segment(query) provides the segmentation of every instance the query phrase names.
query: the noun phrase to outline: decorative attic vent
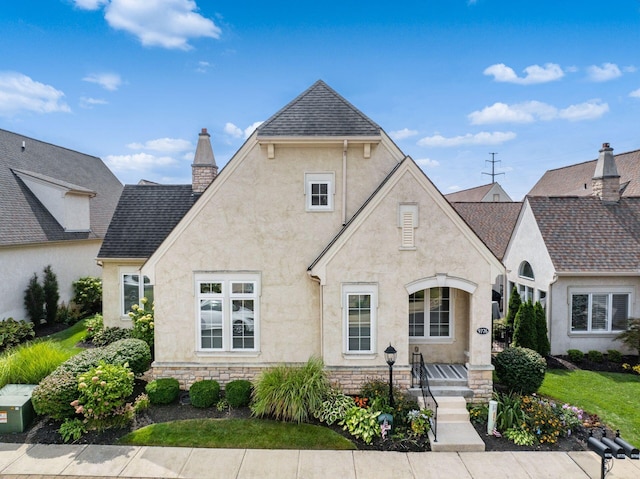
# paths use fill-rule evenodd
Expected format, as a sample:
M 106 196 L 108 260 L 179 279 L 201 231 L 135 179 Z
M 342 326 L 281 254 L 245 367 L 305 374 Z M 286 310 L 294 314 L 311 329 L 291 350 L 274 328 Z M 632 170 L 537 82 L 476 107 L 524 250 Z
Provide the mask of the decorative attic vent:
M 418 226 L 418 204 L 400 204 L 398 214 L 398 226 L 401 230 L 401 242 L 400 249 L 409 250 L 415 250 L 415 230 Z

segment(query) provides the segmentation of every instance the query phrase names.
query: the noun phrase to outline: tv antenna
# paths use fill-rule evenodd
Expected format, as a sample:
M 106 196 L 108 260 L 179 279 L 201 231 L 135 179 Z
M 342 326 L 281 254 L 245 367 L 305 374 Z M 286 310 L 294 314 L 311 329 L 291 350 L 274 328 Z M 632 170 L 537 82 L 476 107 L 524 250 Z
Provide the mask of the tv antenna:
M 490 161 L 491 165 L 491 173 L 483 172 L 481 173 L 484 175 L 490 175 L 492 179 L 491 183 L 495 183 L 495 177 L 501 175 L 505 175 L 505 173 L 504 172 L 498 173 L 495 172 L 495 164 L 501 162 L 501 160 L 496 160 L 494 156 L 498 154 L 499 153 L 493 152 L 488 153 L 493 156 L 491 160 L 485 160 L 485 163 Z

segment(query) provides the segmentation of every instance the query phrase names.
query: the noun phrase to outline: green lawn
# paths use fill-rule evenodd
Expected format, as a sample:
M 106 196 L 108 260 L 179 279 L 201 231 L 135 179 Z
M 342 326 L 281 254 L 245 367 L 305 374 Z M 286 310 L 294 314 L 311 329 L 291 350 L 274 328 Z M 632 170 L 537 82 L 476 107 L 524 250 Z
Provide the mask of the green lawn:
M 327 428 L 308 424 L 297 424 L 258 419 L 195 419 L 154 424 L 130 433 L 119 440 L 120 444 L 135 445 L 172 446 L 216 448 L 287 449 L 315 449 L 348 450 L 357 449 L 353 443 L 339 434 Z
M 619 429 L 622 437 L 636 447 L 640 447 L 640 375 L 617 373 L 608 373 L 580 370 L 571 371 L 561 370 L 548 370 L 538 393 L 578 407 L 591 414 L 597 414 L 605 424 L 614 430 Z

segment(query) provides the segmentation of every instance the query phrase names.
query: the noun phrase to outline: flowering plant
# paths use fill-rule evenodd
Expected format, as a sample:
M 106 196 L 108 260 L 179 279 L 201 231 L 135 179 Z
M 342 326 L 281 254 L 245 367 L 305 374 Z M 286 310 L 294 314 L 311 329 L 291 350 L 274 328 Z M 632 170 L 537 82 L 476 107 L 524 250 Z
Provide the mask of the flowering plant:
M 415 409 L 408 412 L 407 417 L 413 435 L 417 436 L 421 436 L 426 434 L 430 429 L 430 424 L 429 420 L 433 414 L 431 410 L 427 409 L 415 410 Z
M 148 344 L 153 353 L 154 339 L 154 308 L 153 303 L 150 308 L 145 308 L 148 301 L 147 298 L 142 297 L 140 301 L 142 307 L 137 304 L 132 305 L 131 310 L 128 314 L 133 324 L 131 336 L 144 341 Z

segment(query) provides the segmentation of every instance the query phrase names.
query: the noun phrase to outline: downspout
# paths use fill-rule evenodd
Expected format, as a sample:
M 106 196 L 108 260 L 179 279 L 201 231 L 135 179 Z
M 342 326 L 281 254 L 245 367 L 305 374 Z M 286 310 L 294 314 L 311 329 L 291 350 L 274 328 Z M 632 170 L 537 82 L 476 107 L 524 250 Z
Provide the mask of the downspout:
M 552 280 L 549 284 L 547 295 L 547 325 L 548 329 L 549 341 L 550 346 L 553 346 L 552 337 L 551 313 L 552 309 L 552 288 L 554 284 L 558 281 L 558 275 L 554 273 Z
M 343 168 L 342 189 L 342 226 L 346 225 L 347 221 L 346 201 L 347 201 L 346 194 L 347 196 L 347 156 L 348 140 L 345 139 L 343 143 L 343 147 L 342 164 Z
M 323 306 L 323 286 L 321 280 L 317 276 L 313 276 L 310 271 L 308 273 L 310 278 L 318 283 L 320 289 L 319 298 L 319 307 L 320 329 L 320 356 L 324 361 L 324 335 L 323 333 L 324 329 Z

